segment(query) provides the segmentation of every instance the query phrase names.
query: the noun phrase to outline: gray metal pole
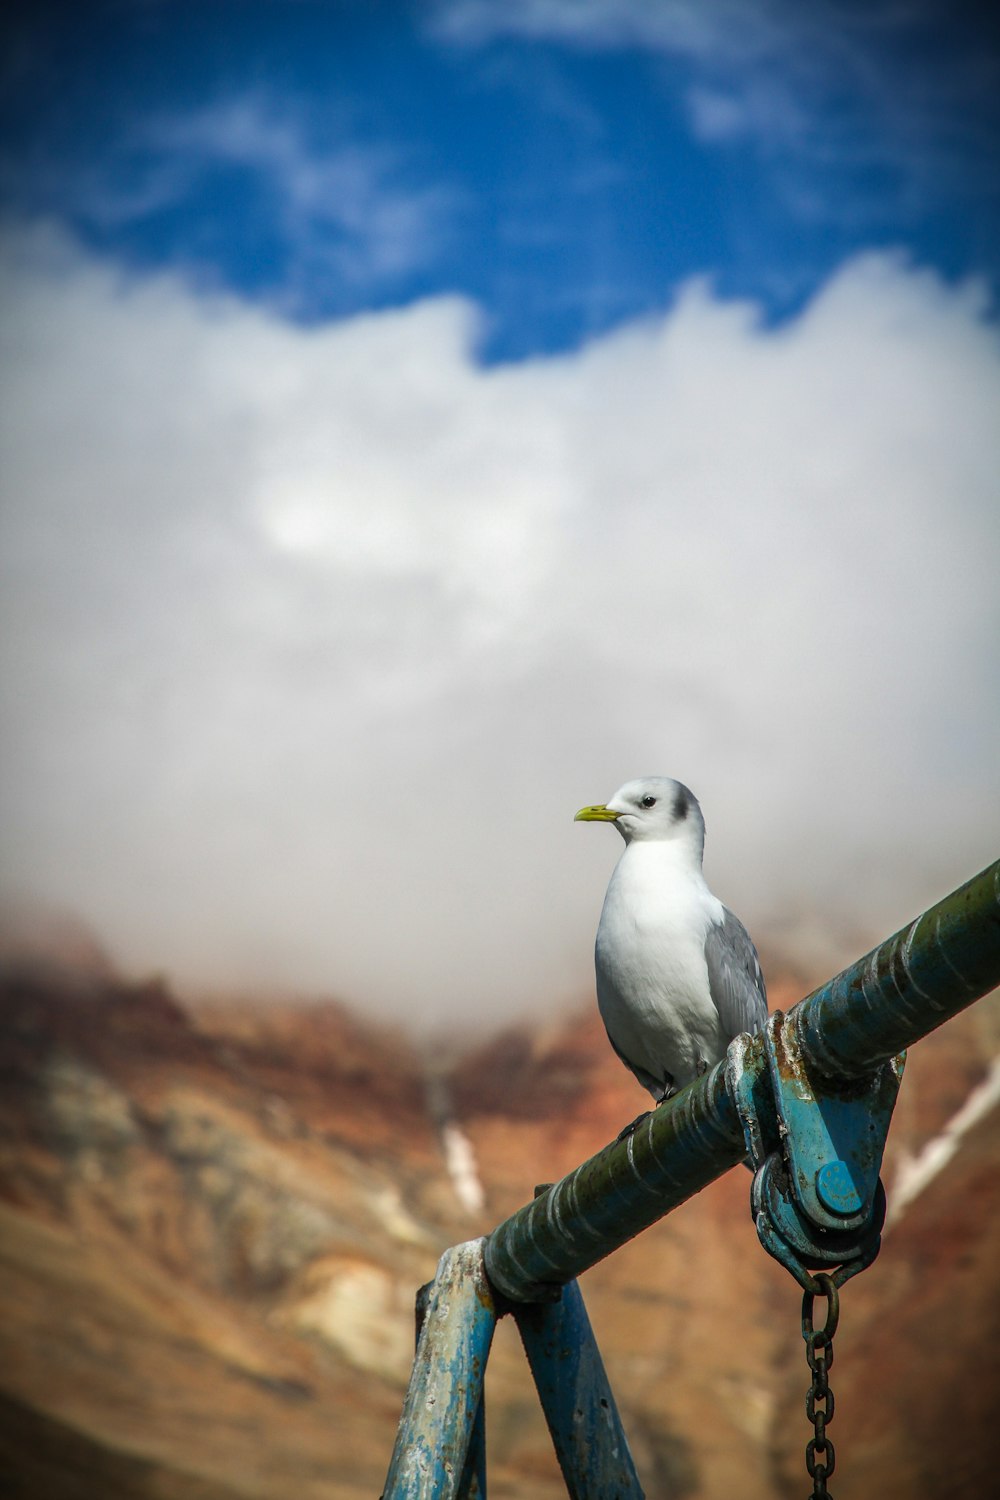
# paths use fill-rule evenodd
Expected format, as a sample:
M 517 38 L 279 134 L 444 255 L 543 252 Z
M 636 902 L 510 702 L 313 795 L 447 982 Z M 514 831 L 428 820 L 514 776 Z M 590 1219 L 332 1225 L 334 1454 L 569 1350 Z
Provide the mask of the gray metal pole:
M 610 1145 L 497 1227 L 486 1241 L 485 1264 L 491 1283 L 514 1302 L 545 1301 L 555 1287 L 575 1278 L 697 1192 L 744 1157 L 746 1145 L 723 1062 L 668 1103 L 655 1109 L 630 1137 Z M 1000 984 L 1000 864 L 999 860 L 800 1003 L 789 1013 L 808 1058 L 829 1077 L 859 1076 L 892 1057 Z M 757 1037 L 747 1050 L 764 1049 Z

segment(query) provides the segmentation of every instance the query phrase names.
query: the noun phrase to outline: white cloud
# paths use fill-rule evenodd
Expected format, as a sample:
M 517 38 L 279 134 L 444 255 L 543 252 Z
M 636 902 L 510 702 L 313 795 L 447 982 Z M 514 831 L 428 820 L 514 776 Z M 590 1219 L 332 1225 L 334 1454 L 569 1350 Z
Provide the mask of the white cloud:
M 940 9 L 928 0 L 875 0 L 864 6 L 846 6 L 827 0 L 803 5 L 793 0 L 511 0 L 441 0 L 432 11 L 431 33 L 448 46 L 482 47 L 511 37 L 591 51 L 638 50 L 680 67 L 665 76 L 664 87 L 682 92 L 694 136 L 710 144 L 741 138 L 754 143 L 767 158 L 777 187 L 807 216 L 842 220 L 845 212 L 872 214 L 891 200 L 897 215 L 925 201 L 931 185 L 983 199 L 996 196 L 994 101 L 1000 81 L 1000 66 L 987 32 L 946 26 Z M 809 193 L 809 172 L 818 168 L 839 168 L 852 175 L 849 193 Z M 861 174 L 868 172 L 874 185 L 866 189 Z
M 422 173 L 409 145 L 358 141 L 343 101 L 318 116 L 306 106 L 256 88 L 224 94 L 196 109 L 138 117 L 106 149 L 101 158 L 67 176 L 64 165 L 48 157 L 0 158 L 0 174 L 23 201 L 59 202 L 61 209 L 104 231 L 116 230 L 177 209 L 219 168 L 244 174 L 244 189 L 264 194 L 266 205 L 258 215 L 275 237 L 282 262 L 279 297 L 288 311 L 310 310 L 322 296 L 339 290 L 390 286 L 435 262 L 448 242 L 459 206 L 459 191 Z
M 730 141 L 746 134 L 750 123 L 744 102 L 736 97 L 717 90 L 693 86 L 688 92 L 688 104 L 695 136 L 704 141 Z
M 749 61 L 774 50 L 780 36 L 782 7 L 780 0 L 748 5 L 742 0 L 443 0 L 434 7 L 434 31 L 454 41 L 481 44 L 505 35 L 521 35 L 537 39 L 557 39 L 590 48 L 638 46 L 702 57 L 725 53 Z
M 998 409 L 1000 347 L 976 289 L 955 290 L 891 257 L 865 257 L 845 267 L 796 322 L 776 331 L 694 284 L 669 315 L 628 326 L 570 355 L 485 370 L 474 361 L 475 311 L 450 298 L 306 331 L 234 301 L 200 299 L 175 280 L 125 281 L 54 239 L 7 235 L 4 248 L 3 801 L 5 884 L 80 912 L 131 966 L 168 968 L 181 978 L 339 989 L 402 1015 L 472 1016 L 588 989 L 591 938 L 617 842 L 613 832 L 572 824 L 573 811 L 645 771 L 682 775 L 706 806 L 710 879 L 762 938 L 809 946 L 819 962 L 845 961 L 996 855 Z
M 161 172 L 165 165 L 186 170 L 192 180 L 210 164 L 226 163 L 254 173 L 266 182 L 279 207 L 284 235 L 301 257 L 307 257 L 313 272 L 325 257 L 330 272 L 367 285 L 404 274 L 427 263 L 440 249 L 444 219 L 455 203 L 443 187 L 402 185 L 403 154 L 399 146 L 361 145 L 345 134 L 343 141 L 321 148 L 309 140 L 305 120 L 284 101 L 280 105 L 255 92 L 230 95 L 194 112 L 151 120 L 134 143 L 152 151 Z M 304 267 L 292 279 L 300 291 Z

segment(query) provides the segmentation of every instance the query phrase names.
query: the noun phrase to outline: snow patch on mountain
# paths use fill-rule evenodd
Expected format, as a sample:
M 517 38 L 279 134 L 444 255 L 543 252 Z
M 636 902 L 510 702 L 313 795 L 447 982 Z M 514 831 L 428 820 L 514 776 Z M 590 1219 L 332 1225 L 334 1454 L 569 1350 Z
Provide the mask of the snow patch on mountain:
M 899 1160 L 887 1218 L 890 1225 L 900 1219 L 910 1205 L 954 1157 L 965 1134 L 990 1112 L 1000 1101 L 1000 1054 L 994 1059 L 988 1075 L 969 1095 L 965 1102 L 937 1136 L 928 1141 L 916 1155 L 905 1154 Z

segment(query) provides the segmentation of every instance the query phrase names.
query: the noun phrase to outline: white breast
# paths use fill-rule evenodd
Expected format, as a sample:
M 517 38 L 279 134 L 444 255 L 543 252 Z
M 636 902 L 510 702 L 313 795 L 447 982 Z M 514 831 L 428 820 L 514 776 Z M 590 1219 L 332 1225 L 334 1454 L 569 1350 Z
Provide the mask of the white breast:
M 624 1058 L 659 1081 L 670 1075 L 678 1088 L 697 1075 L 703 1060 L 711 1066 L 724 1055 L 726 1043 L 710 992 L 704 945 L 710 922 L 721 920 L 723 907 L 709 891 L 699 869 L 692 868 L 689 853 L 673 842 L 636 842 L 627 847 L 609 883 L 598 931 L 595 956 L 599 1008 L 611 1039 Z

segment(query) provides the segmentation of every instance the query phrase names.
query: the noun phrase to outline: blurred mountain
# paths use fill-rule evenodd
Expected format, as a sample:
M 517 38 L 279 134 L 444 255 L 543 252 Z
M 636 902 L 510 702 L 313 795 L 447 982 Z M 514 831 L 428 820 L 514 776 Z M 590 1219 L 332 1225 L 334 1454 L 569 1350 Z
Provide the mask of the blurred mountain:
M 0 1493 L 22 1500 L 372 1500 L 383 1482 L 411 1357 L 413 1297 L 446 1246 L 484 1231 L 614 1136 L 644 1098 L 610 1052 L 592 1008 L 543 1028 L 520 1028 L 459 1052 L 422 1047 L 339 1006 L 181 1005 L 162 984 L 123 985 L 100 963 L 72 981 L 63 967 L 6 963 L 0 1001 Z M 987 1079 L 1000 1028 L 996 1002 L 983 1002 L 913 1049 L 891 1137 L 885 1179 L 909 1184 L 879 1262 L 845 1291 L 835 1370 L 838 1499 L 987 1494 L 991 1462 L 987 1370 L 997 1342 L 998 1119 Z M 759 1248 L 748 1213 L 748 1174 L 734 1171 L 587 1275 L 583 1290 L 649 1496 L 778 1498 L 804 1490 L 805 1378 L 797 1287 Z M 513 1326 L 501 1322 L 487 1379 L 491 1496 L 545 1500 L 565 1494 Z M 941 1151 L 942 1130 L 964 1107 L 969 1121 Z M 788 1006 L 800 991 L 772 982 L 774 1004 Z

